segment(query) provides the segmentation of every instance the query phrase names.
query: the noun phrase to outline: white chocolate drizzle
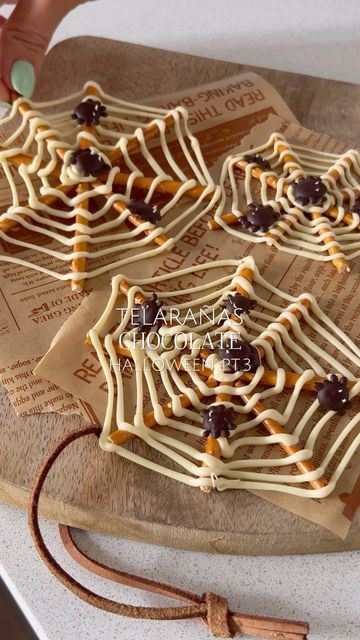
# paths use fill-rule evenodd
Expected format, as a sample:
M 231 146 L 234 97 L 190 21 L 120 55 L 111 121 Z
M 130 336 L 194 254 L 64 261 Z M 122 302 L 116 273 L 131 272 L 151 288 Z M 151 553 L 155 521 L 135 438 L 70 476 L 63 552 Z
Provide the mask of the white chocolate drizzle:
M 265 243 L 285 252 L 324 262 L 340 259 L 352 260 L 360 256 L 360 215 L 351 211 L 360 194 L 360 158 L 358 150 L 350 149 L 341 155 L 314 150 L 297 144 L 290 144 L 280 133 L 274 132 L 266 143 L 242 153 L 229 155 L 224 161 L 220 181 L 222 195 L 214 215 L 215 222 L 230 234 L 256 244 Z M 277 222 L 266 232 L 253 233 L 236 225 L 227 223 L 225 213 L 231 213 L 238 218 L 245 215 L 246 206 L 252 202 L 270 206 L 281 215 Z M 305 176 L 318 176 L 327 188 L 327 193 L 323 204 L 302 206 L 294 200 L 292 193 L 292 183 Z M 254 178 L 252 172 L 259 165 L 249 161 L 244 169 L 243 187 L 238 178 L 241 173 L 236 166 L 247 155 L 259 155 L 270 164 L 271 168 L 263 170 L 259 178 Z M 272 177 L 277 181 L 276 189 L 269 185 Z M 329 248 L 335 249 L 330 256 Z M 289 153 L 292 160 L 285 159 Z
M 36 251 L 24 260 L 21 252 L 1 252 L 0 259 L 20 265 L 30 267 L 57 279 L 79 281 L 97 276 L 131 262 L 153 256 L 170 249 L 192 224 L 208 212 L 218 199 L 220 192 L 210 175 L 202 155 L 199 143 L 189 130 L 187 112 L 182 106 L 169 111 L 160 108 L 138 105 L 118 99 L 106 93 L 94 82 L 88 82 L 83 90 L 61 99 L 38 103 L 22 98 L 15 101 L 8 116 L 0 121 L 0 165 L 7 184 L 1 192 L 0 238 L 16 247 Z M 122 153 L 120 165 L 114 164 L 103 184 L 93 186 L 94 178 L 81 176 L 70 162 L 71 153 L 85 140 L 87 146 L 105 159 L 118 147 Z M 126 226 L 130 212 L 125 206 L 132 200 L 150 202 L 163 183 L 170 180 L 180 183 L 178 191 L 159 202 L 161 221 L 155 226 L 146 220 L 138 226 Z M 99 100 L 106 106 L 108 117 L 101 119 L 100 124 L 92 127 L 82 127 L 70 117 L 79 101 L 89 99 Z M 72 260 L 87 258 L 86 271 L 80 270 L 73 274 L 70 268 Z M 154 179 L 147 189 L 135 190 L 134 181 L 145 176 Z M 90 186 L 79 193 L 67 194 L 58 184 L 69 187 L 80 184 Z M 8 220 L 18 222 L 23 232 L 4 230 L 1 225 Z M 14 167 L 10 159 L 20 154 L 33 158 L 29 164 L 25 161 Z M 120 172 L 129 176 L 120 190 L 113 184 Z M 202 187 L 198 197 L 186 197 L 187 191 L 197 185 Z M 143 133 L 151 126 L 156 127 L 156 134 L 148 142 Z M 90 197 L 97 206 L 91 210 L 81 207 Z M 139 147 L 135 153 L 128 152 L 129 145 L 136 138 Z M 124 205 L 121 213 L 111 210 L 114 203 Z M 165 122 L 171 118 L 174 122 L 173 130 L 169 132 Z M 52 205 L 43 200 L 53 195 L 54 199 Z M 159 236 L 165 236 L 163 243 L 154 244 Z M 79 243 L 86 243 L 82 251 L 75 249 Z M 19 113 L 24 106 L 28 109 L 20 118 Z M 57 178 L 52 174 L 57 168 L 61 175 Z M 86 223 L 78 221 L 80 216 Z
M 195 487 L 215 487 L 219 490 L 232 489 L 272 490 L 309 498 L 323 498 L 332 492 L 360 443 L 360 413 L 354 410 L 360 390 L 360 350 L 349 337 L 324 314 L 311 294 L 305 293 L 296 298 L 269 284 L 260 274 L 251 256 L 240 261 L 222 260 L 192 267 L 159 277 L 127 282 L 130 286 L 127 298 L 119 294 L 119 285 L 124 279 L 123 274 L 113 278 L 111 295 L 103 313 L 88 335 L 103 369 L 108 389 L 107 407 L 100 442 L 102 448 L 171 478 Z M 214 381 L 210 389 L 198 367 L 199 354 L 210 338 L 215 344 L 221 334 L 238 337 L 265 351 L 262 362 L 251 379 L 240 379 L 243 374 L 222 366 L 218 355 L 212 350 L 205 363 Z M 149 341 L 144 346 L 135 340 L 136 330 L 128 325 L 139 292 L 147 298 L 155 289 L 168 314 L 174 306 L 180 313 L 179 319 L 151 331 Z M 234 407 L 237 428 L 227 438 L 219 437 L 220 458 L 203 451 L 201 410 L 209 405 L 218 403 L 217 394 L 229 394 L 223 405 Z M 316 392 L 302 389 L 315 375 L 325 379 L 330 373 L 339 373 L 353 382 L 349 394 L 354 406 L 343 416 L 320 408 Z M 239 286 L 257 305 L 240 323 L 232 316 L 223 318 L 223 303 Z M 119 429 L 140 439 L 148 446 L 139 450 L 109 441 L 109 436 Z M 132 372 L 124 373 L 118 353 L 119 345 L 131 352 Z M 261 424 L 266 418 L 276 420 L 284 430 L 280 433 L 269 434 Z M 106 334 L 106 328 L 114 318 L 114 310 L 120 306 L 126 310 L 116 327 Z M 312 472 L 300 473 L 294 463 L 311 459 L 315 465 Z M 273 385 L 266 387 L 259 384 L 265 369 L 273 371 Z M 294 388 L 285 389 L 285 379 L 288 372 L 298 374 Z M 301 445 L 296 453 L 287 456 L 281 448 L 280 444 Z M 325 475 L 327 485 L 318 489 L 308 484 Z M 194 275 L 205 269 L 207 273 L 201 284 L 194 287 Z M 146 426 L 146 411 L 154 411 L 155 427 Z M 263 408 L 259 415 L 252 414 L 252 408 L 261 401 Z M 190 406 L 184 407 L 180 401 L 181 393 L 190 399 Z M 202 314 L 205 306 L 213 311 L 210 320 Z M 170 418 L 164 411 L 164 401 L 172 407 Z M 252 283 L 244 275 L 249 268 L 253 273 Z M 181 282 L 189 287 L 176 290 L 176 283 Z M 247 403 L 240 399 L 245 393 L 251 396 Z M 192 322 L 184 322 L 190 310 Z M 176 360 L 182 364 L 181 370 L 173 365 Z M 289 322 L 290 330 L 281 323 L 285 319 Z M 328 432 L 333 435 L 324 448 Z M 309 402 L 303 406 L 305 396 Z

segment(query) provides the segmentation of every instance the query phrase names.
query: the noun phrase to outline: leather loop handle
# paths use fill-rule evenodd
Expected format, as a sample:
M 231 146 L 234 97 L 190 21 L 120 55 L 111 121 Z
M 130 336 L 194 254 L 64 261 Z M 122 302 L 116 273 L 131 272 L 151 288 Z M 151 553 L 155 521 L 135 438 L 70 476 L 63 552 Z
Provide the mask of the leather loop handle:
M 89 435 L 100 435 L 101 429 L 96 426 L 92 426 L 71 433 L 58 442 L 46 457 L 39 469 L 29 502 L 29 526 L 37 551 L 53 575 L 72 592 L 87 603 L 109 612 L 133 618 L 159 620 L 167 620 L 200 618 L 208 625 L 216 637 L 230 637 L 236 630 L 257 637 L 285 640 L 306 640 L 308 629 L 308 623 L 247 615 L 228 611 L 228 604 L 224 598 L 208 592 L 202 596 L 165 584 L 114 569 L 92 559 L 79 549 L 72 538 L 70 530 L 66 525 L 60 525 L 60 534 L 66 549 L 75 560 L 90 571 L 100 576 L 131 587 L 149 591 L 189 603 L 185 606 L 161 607 L 147 607 L 130 605 L 117 602 L 96 594 L 77 581 L 61 567 L 49 551 L 41 534 L 38 517 L 40 495 L 47 477 L 54 463 L 60 455 L 72 442 Z

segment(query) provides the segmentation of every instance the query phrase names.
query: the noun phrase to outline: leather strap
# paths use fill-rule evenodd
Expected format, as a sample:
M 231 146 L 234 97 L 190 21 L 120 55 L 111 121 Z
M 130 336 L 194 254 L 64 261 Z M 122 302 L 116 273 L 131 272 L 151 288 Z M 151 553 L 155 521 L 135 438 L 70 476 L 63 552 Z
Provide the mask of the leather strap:
M 186 606 L 160 607 L 147 607 L 130 605 L 117 602 L 96 594 L 77 581 L 61 567 L 49 551 L 41 534 L 38 517 L 40 495 L 46 479 L 55 461 L 67 446 L 76 440 L 89 435 L 100 435 L 101 430 L 97 425 L 70 433 L 58 442 L 42 462 L 31 494 L 29 506 L 29 526 L 34 542 L 39 554 L 54 576 L 76 595 L 87 603 L 109 612 L 124 616 L 142 619 L 167 620 L 198 618 L 203 620 L 208 626 L 215 637 L 231 637 L 236 631 L 256 637 L 283 640 L 306 640 L 308 629 L 307 623 L 250 615 L 229 611 L 227 600 L 208 591 L 201 596 L 188 591 L 111 568 L 91 558 L 81 551 L 74 541 L 68 526 L 60 524 L 59 528 L 62 541 L 69 554 L 81 565 L 90 571 L 104 578 L 135 588 L 153 592 L 166 597 L 186 602 Z

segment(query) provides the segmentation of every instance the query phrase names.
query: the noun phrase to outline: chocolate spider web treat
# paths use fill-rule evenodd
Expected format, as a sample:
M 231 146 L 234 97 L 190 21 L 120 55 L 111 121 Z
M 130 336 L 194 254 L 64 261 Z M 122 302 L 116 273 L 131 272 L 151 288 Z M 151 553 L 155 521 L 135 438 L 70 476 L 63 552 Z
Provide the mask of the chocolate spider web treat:
M 289 144 L 281 134 L 273 133 L 265 144 L 244 154 L 229 156 L 224 163 L 221 176 L 222 198 L 216 210 L 213 220 L 209 222 L 210 229 L 222 228 L 232 235 L 257 243 L 265 243 L 284 251 L 320 261 L 332 261 L 339 272 L 350 271 L 348 261 L 360 256 L 360 219 L 357 201 L 360 195 L 360 159 L 358 151 L 350 150 L 341 155 L 318 151 L 295 144 Z M 244 177 L 243 189 L 247 205 L 240 205 L 238 177 Z M 230 190 L 230 204 L 227 194 Z
M 250 256 L 240 262 L 224 261 L 194 267 L 169 275 L 132 282 L 119 275 L 113 279 L 111 296 L 103 314 L 89 334 L 89 341 L 95 349 L 105 375 L 108 389 L 108 402 L 100 443 L 101 447 L 167 476 L 204 490 L 235 488 L 279 491 L 305 497 L 324 497 L 332 491 L 360 442 L 360 416 L 355 407 L 360 389 L 360 349 L 321 311 L 311 293 L 292 297 L 266 282 L 260 275 Z M 132 311 L 152 300 L 161 301 L 161 325 L 155 308 L 148 318 L 148 329 L 145 333 L 143 323 L 132 319 Z M 224 314 L 224 306 L 237 294 L 257 303 L 241 313 Z M 206 268 L 206 282 L 176 290 L 174 281 L 184 281 Z M 120 322 L 108 331 L 115 310 L 123 299 L 122 294 L 126 294 L 125 311 Z M 326 430 L 334 434 L 325 448 L 317 443 Z M 215 269 L 229 270 L 236 267 L 235 273 L 215 278 Z M 213 313 L 210 321 L 201 314 L 204 306 Z M 134 439 L 143 443 L 139 450 L 127 444 Z M 174 305 L 180 315 L 172 317 Z M 156 286 L 158 298 L 152 297 Z M 193 326 L 188 320 L 190 309 Z
M 71 281 L 73 290 L 82 290 L 85 280 L 126 264 L 135 259 L 147 258 L 171 248 L 187 229 L 210 209 L 219 197 L 219 187 L 215 186 L 204 161 L 198 141 L 189 131 L 187 111 L 181 107 L 168 111 L 163 109 L 132 104 L 109 96 L 95 82 L 85 84 L 84 91 L 52 102 L 36 104 L 22 98 L 15 99 L 10 115 L 1 121 L 2 143 L 0 150 L 0 164 L 9 188 L 1 194 L 0 238 L 3 248 L 0 259 L 31 267 L 52 277 Z M 21 250 L 33 250 L 23 261 Z

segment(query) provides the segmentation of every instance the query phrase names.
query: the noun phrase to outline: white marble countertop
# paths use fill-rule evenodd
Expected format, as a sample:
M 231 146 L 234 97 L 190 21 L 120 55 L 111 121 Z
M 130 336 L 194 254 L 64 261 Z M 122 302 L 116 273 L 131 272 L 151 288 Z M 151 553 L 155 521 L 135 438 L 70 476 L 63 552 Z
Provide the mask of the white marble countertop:
M 311 627 L 310 640 L 358 640 L 360 635 L 359 579 L 360 569 L 360 552 L 298 556 L 257 557 L 214 555 L 169 549 L 122 540 L 108 536 L 82 532 L 78 540 L 82 549 L 96 559 L 112 566 L 182 587 L 200 594 L 208 590 L 227 597 L 232 608 L 239 611 L 310 621 Z M 41 640 L 138 640 L 145 637 L 149 640 L 160 640 L 167 638 L 174 640 L 208 640 L 212 637 L 208 630 L 197 621 L 177 621 L 165 622 L 141 621 L 115 616 L 91 607 L 68 592 L 49 572 L 36 553 L 28 531 L 26 513 L 0 504 L 0 574 Z M 56 524 L 43 521 L 42 530 L 50 548 L 63 567 L 90 589 L 116 600 L 148 606 L 165 606 L 173 602 L 145 592 L 141 592 L 103 581 L 80 568 L 67 555 L 60 542 Z

